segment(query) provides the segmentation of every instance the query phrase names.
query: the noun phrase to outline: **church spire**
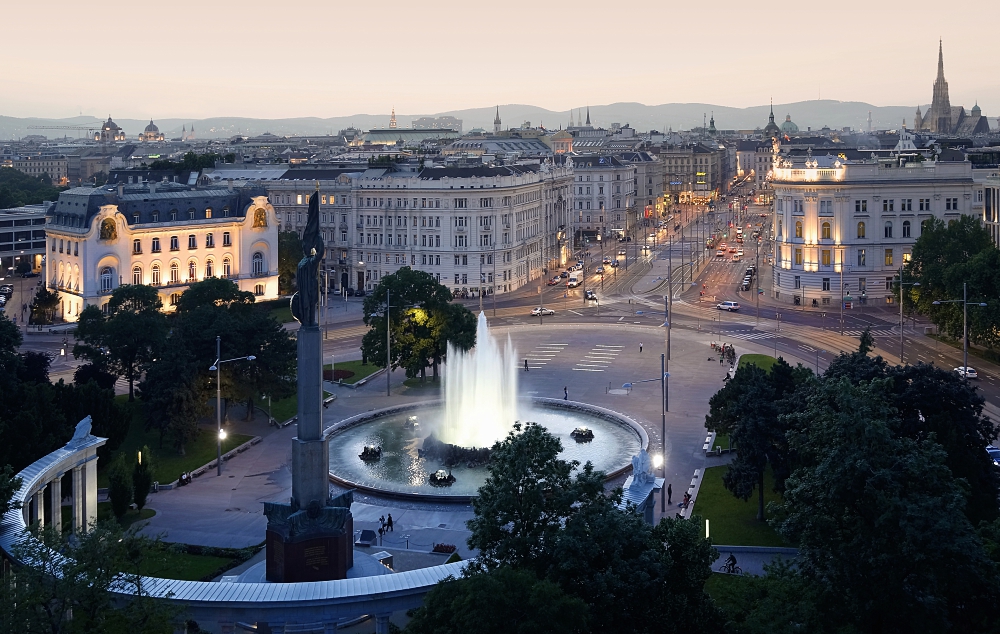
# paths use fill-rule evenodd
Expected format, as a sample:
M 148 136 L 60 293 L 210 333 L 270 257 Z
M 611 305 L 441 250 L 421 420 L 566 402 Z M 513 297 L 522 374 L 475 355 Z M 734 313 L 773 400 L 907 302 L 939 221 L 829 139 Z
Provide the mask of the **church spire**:
M 499 133 L 501 130 L 501 122 L 498 105 L 497 104 L 496 110 L 496 114 L 494 122 L 494 133 Z
M 589 106 L 588 104 L 587 108 L 586 125 L 589 126 L 591 125 L 590 115 L 589 110 Z
M 397 128 L 397 123 L 395 115 L 394 107 L 393 106 L 391 116 L 389 124 L 389 129 L 393 129 Z
M 944 81 L 943 49 L 943 41 L 939 38 L 939 56 L 938 63 L 937 80 Z

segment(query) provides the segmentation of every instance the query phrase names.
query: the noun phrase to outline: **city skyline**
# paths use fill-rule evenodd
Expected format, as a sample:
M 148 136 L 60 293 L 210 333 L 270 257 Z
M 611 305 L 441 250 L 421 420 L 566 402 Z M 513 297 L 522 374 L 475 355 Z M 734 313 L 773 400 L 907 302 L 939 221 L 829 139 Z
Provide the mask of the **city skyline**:
M 587 103 L 635 102 L 649 104 L 704 102 L 733 107 L 822 99 L 868 102 L 882 107 L 927 104 L 935 75 L 938 38 L 943 39 L 945 67 L 953 102 L 969 107 L 978 102 L 986 114 L 998 112 L 1000 85 L 986 80 L 1000 72 L 1000 61 L 981 54 L 960 16 L 928 11 L 930 2 L 907 3 L 908 12 L 851 1 L 840 4 L 837 18 L 805 9 L 781 13 L 722 1 L 711 12 L 645 2 L 608 23 L 605 7 L 585 3 L 474 5 L 446 2 L 418 5 L 388 2 L 377 16 L 368 9 L 305 2 L 296 13 L 267 13 L 264 2 L 243 2 L 240 9 L 181 0 L 172 12 L 135 14 L 132 4 L 111 0 L 95 3 L 99 14 L 112 17 L 114 46 L 97 43 L 99 55 L 80 54 L 85 16 L 72 10 L 78 5 L 60 1 L 42 18 L 34 7 L 8 7 L 9 43 L 2 54 L 7 71 L 0 85 L 6 97 L 3 115 L 61 118 L 81 114 L 122 113 L 116 116 L 196 119 L 217 116 L 272 118 L 351 116 L 359 113 L 406 112 L 415 115 L 518 102 L 560 112 Z M 983 21 L 1000 18 L 1000 7 L 983 5 L 978 11 Z M 36 45 L 44 34 L 46 47 Z

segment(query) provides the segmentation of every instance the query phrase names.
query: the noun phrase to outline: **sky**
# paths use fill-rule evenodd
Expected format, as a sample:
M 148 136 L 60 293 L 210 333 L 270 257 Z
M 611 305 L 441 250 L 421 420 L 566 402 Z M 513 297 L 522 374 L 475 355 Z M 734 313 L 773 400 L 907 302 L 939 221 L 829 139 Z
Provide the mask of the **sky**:
M 1000 2 L 981 2 L 974 6 L 926 0 L 879 0 L 796 3 L 781 2 L 638 0 L 624 3 L 548 0 L 442 0 L 355 2 L 340 0 L 173 0 L 169 3 L 138 0 L 52 0 L 44 3 L 4 2 L 4 45 L 0 50 L 0 115 L 52 117 L 113 114 L 116 118 L 245 116 L 258 118 L 323 117 L 387 113 L 424 114 L 497 104 L 529 104 L 559 111 L 591 104 L 698 102 L 739 107 L 819 98 L 867 102 L 879 106 L 928 104 L 935 76 L 939 36 L 944 42 L 945 70 L 953 106 L 979 103 L 986 115 L 1000 115 L 1000 55 L 987 54 L 989 38 L 979 26 L 1000 21 Z

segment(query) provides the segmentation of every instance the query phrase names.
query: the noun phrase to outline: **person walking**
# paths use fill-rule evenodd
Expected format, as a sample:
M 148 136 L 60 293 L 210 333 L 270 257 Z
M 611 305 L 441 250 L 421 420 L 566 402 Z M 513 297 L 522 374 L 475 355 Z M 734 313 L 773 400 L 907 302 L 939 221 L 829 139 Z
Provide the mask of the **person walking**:
M 524 371 L 527 372 L 529 371 L 528 361 L 526 358 L 524 361 Z
M 565 385 L 564 388 L 564 400 L 568 400 L 568 389 Z
M 639 350 L 642 354 L 643 346 L 642 342 L 639 342 Z
M 393 520 L 392 518 L 391 513 L 387 515 L 386 526 L 388 531 L 394 531 L 393 524 Z
M 667 491 L 667 503 L 670 504 L 672 503 L 672 488 L 671 484 L 668 484 Z

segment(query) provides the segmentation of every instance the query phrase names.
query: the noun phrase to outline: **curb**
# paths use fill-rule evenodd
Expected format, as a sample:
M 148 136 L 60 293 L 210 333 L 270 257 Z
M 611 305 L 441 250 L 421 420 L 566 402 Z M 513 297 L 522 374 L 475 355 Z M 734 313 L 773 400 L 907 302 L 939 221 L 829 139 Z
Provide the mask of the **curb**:
M 239 454 L 244 452 L 252 446 L 262 442 L 261 436 L 255 436 L 250 440 L 242 444 L 222 455 L 222 460 L 227 461 Z M 212 468 L 216 466 L 217 460 L 212 461 L 190 472 L 193 478 L 197 478 Z M 177 487 L 178 479 L 168 483 L 157 483 L 157 489 L 162 490 L 170 490 Z

